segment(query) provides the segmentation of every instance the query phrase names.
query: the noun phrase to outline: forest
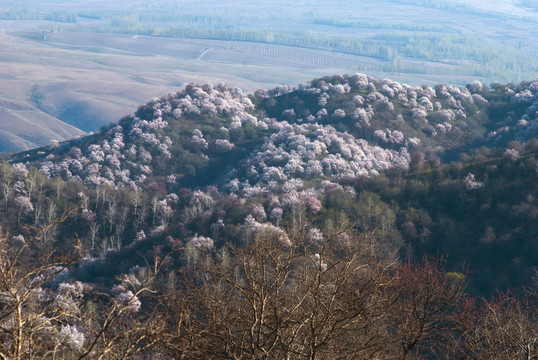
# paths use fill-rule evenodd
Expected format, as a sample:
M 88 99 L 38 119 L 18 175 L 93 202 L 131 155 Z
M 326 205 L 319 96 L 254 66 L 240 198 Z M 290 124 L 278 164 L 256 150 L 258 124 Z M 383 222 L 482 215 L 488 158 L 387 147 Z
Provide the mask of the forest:
M 356 359 L 536 359 L 538 344 L 536 303 L 538 287 L 538 140 L 538 81 L 487 86 L 477 81 L 462 87 L 443 84 L 417 87 L 361 74 L 321 77 L 295 87 L 284 86 L 250 93 L 221 84 L 187 85 L 178 92 L 155 98 L 130 115 L 92 135 L 20 153 L 3 154 L 0 169 L 0 357 L 7 359 L 53 358 L 58 359 L 178 359 Z

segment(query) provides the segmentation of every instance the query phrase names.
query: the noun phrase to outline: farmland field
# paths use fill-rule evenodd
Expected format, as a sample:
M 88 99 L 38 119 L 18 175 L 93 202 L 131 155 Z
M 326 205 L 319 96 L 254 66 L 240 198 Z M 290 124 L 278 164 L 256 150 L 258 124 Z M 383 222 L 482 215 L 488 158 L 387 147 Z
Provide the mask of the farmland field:
M 0 32 L 0 80 L 0 107 L 12 112 L 24 107 L 25 113 L 21 115 L 29 125 L 19 129 L 15 126 L 7 126 L 13 123 L 7 115 L 0 115 L 3 127 L 0 135 L 1 151 L 20 150 L 48 144 L 52 139 L 61 140 L 92 131 L 135 111 L 138 105 L 147 101 L 151 98 L 175 91 L 186 83 L 223 82 L 251 91 L 286 83 L 297 84 L 328 73 L 343 73 L 353 71 L 345 65 L 359 62 L 351 57 L 333 58 L 322 51 L 304 51 L 303 55 L 280 46 L 264 54 L 257 44 L 242 44 L 237 49 L 232 42 L 204 40 L 191 40 L 167 38 L 153 39 L 149 37 L 83 33 L 60 33 L 43 35 L 35 32 L 14 33 Z M 58 122 L 63 130 L 56 129 Z M 11 140 L 7 142 L 7 132 Z
M 45 145 L 54 139 L 61 140 L 93 131 L 134 111 L 138 105 L 153 97 L 174 91 L 188 82 L 224 82 L 250 91 L 282 84 L 293 85 L 326 75 L 361 72 L 381 78 L 387 77 L 414 85 L 444 83 L 462 85 L 477 79 L 487 84 L 493 82 L 516 82 L 537 78 L 538 71 L 538 14 L 530 2 L 504 1 L 422 1 L 390 0 L 285 2 L 280 0 L 252 2 L 242 0 L 231 2 L 211 0 L 143 2 L 129 1 L 82 1 L 76 4 L 61 0 L 47 1 L 27 0 L 16 4 L 0 0 L 0 123 L 0 151 L 13 151 Z M 26 125 L 18 128 L 14 116 Z

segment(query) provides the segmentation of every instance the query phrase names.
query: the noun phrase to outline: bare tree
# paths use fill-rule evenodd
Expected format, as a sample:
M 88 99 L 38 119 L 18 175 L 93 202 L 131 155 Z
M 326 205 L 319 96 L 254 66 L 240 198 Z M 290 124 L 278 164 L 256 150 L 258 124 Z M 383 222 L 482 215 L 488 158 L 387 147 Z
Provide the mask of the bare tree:
M 496 360 L 523 359 L 527 360 L 538 359 L 538 314 L 536 310 L 538 303 L 538 294 L 534 291 L 528 291 L 522 299 L 518 299 L 508 293 L 503 293 L 489 301 L 468 300 L 464 309 L 455 319 L 455 329 L 454 336 L 448 344 L 447 354 L 452 354 L 454 358 L 484 360 L 489 359 Z
M 180 273 L 180 287 L 163 297 L 168 315 L 168 326 L 173 330 L 165 337 L 163 346 L 172 357 L 196 358 L 271 359 L 319 359 L 333 357 L 338 359 L 359 358 L 372 358 L 381 351 L 386 341 L 383 331 L 384 309 L 387 303 L 383 289 L 387 285 L 386 268 L 377 260 L 369 257 L 364 249 L 336 244 L 334 235 L 314 247 L 305 243 L 306 233 L 293 239 L 292 244 L 280 242 L 276 233 L 261 232 L 244 248 L 228 246 L 224 252 L 205 251 L 199 258 L 197 268 L 184 268 Z M 357 241 L 361 245 L 367 242 Z M 315 247 L 319 252 L 313 253 Z
M 21 236 L 11 237 L 0 234 L 0 359 L 123 359 L 146 353 L 164 331 L 161 320 L 149 312 L 141 311 L 145 295 L 153 292 L 152 285 L 164 262 L 157 258 L 136 271 L 123 276 L 111 290 L 101 289 L 95 286 L 77 281 L 68 282 L 68 268 L 78 260 L 74 257 L 59 258 L 53 250 L 45 250 L 37 244 L 44 231 L 40 231 L 33 238 L 26 240 Z M 65 215 L 56 221 L 61 222 L 76 210 Z
M 12 191 L 11 187 L 13 182 L 13 170 L 10 164 L 4 161 L 0 166 L 0 173 L 1 177 L 0 190 L 1 190 L 5 208 L 5 211 L 7 214 L 9 201 Z
M 55 259 L 53 253 L 49 253 L 37 261 L 31 258 L 32 252 L 29 246 L 22 237 L 17 237 L 10 240 L 8 236 L 0 235 L 0 359 L 28 359 L 43 355 L 54 346 L 43 339 L 52 339 L 56 335 L 54 323 L 67 315 L 61 307 L 56 307 L 52 296 L 42 287 L 48 282 L 52 281 L 64 271 L 69 263 L 69 261 Z M 54 307 L 57 311 L 51 311 Z M 32 265 L 28 264 L 33 261 Z
M 397 267 L 394 274 L 392 285 L 388 290 L 387 297 L 391 297 L 391 304 L 387 310 L 389 318 L 389 330 L 392 334 L 392 340 L 395 344 L 396 353 L 385 355 L 389 358 L 403 359 L 428 353 L 431 358 L 444 343 L 445 337 L 452 329 L 451 316 L 460 310 L 464 295 L 465 281 L 452 279 L 446 275 L 443 269 L 443 260 L 424 258 L 421 264 L 405 264 Z

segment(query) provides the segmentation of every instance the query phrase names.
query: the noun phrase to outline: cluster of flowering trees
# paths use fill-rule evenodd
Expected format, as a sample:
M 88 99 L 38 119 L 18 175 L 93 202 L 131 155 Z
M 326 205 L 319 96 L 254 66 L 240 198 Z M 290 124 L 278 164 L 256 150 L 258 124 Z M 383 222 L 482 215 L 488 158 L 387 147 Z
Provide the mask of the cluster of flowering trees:
M 361 176 L 367 176 L 376 175 L 381 171 L 391 168 L 407 169 L 409 156 L 405 147 L 398 151 L 392 150 L 370 145 L 364 140 L 358 140 L 348 134 L 336 131 L 333 127 L 314 124 L 291 125 L 285 122 L 280 122 L 278 132 L 273 133 L 260 148 L 252 152 L 243 164 L 246 179 L 231 179 L 234 183 L 241 182 L 245 188 L 254 185 L 265 187 L 274 182 L 281 184 L 294 178 L 317 179 L 328 179 L 337 180 L 341 178 L 355 178 Z
M 270 181 L 282 182 L 295 177 L 302 177 L 334 180 L 364 176 L 374 176 L 390 168 L 407 169 L 410 153 L 438 136 L 440 142 L 460 136 L 463 128 L 476 125 L 474 119 L 489 102 L 482 96 L 485 87 L 477 82 L 463 88 L 441 85 L 435 87 L 414 87 L 386 79 L 381 80 L 361 74 L 313 80 L 294 89 L 287 87 L 266 92 L 258 91 L 253 95 L 247 95 L 240 90 L 222 85 L 187 85 L 183 90 L 151 101 L 138 109 L 134 117 L 127 117 L 89 142 L 79 141 L 72 145 L 68 143 L 51 147 L 43 160 L 35 165 L 48 177 L 60 176 L 66 179 L 74 179 L 88 185 L 139 188 L 153 181 L 196 174 L 201 169 L 221 160 L 226 153 L 248 153 L 244 160 L 244 168 L 221 178 L 222 184 L 231 182 L 252 186 L 266 187 Z M 305 96 L 306 108 L 285 100 L 290 96 Z M 527 93 L 532 94 L 531 85 L 528 90 L 513 95 L 514 99 L 527 99 Z M 246 136 L 254 141 L 245 144 Z
M 41 172 L 49 177 L 61 176 L 65 179 L 75 179 L 88 185 L 138 188 L 142 185 L 149 183 L 154 176 L 165 177 L 175 176 L 172 170 L 182 164 L 170 166 L 172 154 L 177 155 L 188 149 L 203 159 L 207 158 L 208 143 L 201 130 L 194 127 L 190 141 L 173 130 L 184 125 L 180 123 L 187 118 L 203 118 L 212 119 L 225 116 L 227 126 L 220 130 L 222 138 L 213 139 L 210 150 L 221 152 L 231 151 L 235 146 L 227 137 L 229 129 L 240 127 L 244 124 L 257 124 L 257 119 L 249 113 L 254 108 L 251 100 L 238 89 L 230 89 L 221 84 L 215 87 L 208 85 L 200 87 L 189 85 L 183 91 L 153 100 L 138 110 L 136 116 L 122 119 L 119 125 L 111 127 L 98 140 L 65 149 L 58 146 L 51 148 L 52 152 L 38 166 Z
M 505 145 L 514 140 L 524 143 L 537 137 L 538 133 L 538 81 L 532 82 L 523 82 L 518 85 L 509 84 L 508 86 L 499 84 L 494 84 L 494 90 L 493 94 L 496 102 L 494 107 L 491 112 L 494 125 L 490 130 L 487 138 L 497 146 Z M 508 104 L 508 106 L 503 106 L 503 104 Z
M 483 91 L 483 86 L 479 81 L 462 88 L 452 86 L 438 85 L 435 89 L 428 87 L 413 87 L 406 84 L 401 84 L 387 79 L 379 80 L 360 73 L 350 77 L 337 76 L 315 80 L 298 88 L 304 94 L 317 94 L 317 106 L 309 111 L 317 117 L 305 113 L 305 120 L 310 121 L 324 121 L 345 119 L 349 116 L 351 120 L 355 120 L 355 127 L 350 127 L 351 132 L 368 138 L 369 128 L 374 127 L 372 131 L 381 130 L 383 125 L 395 125 L 388 114 L 396 112 L 400 117 L 398 121 L 403 122 L 402 113 L 406 116 L 405 121 L 412 122 L 414 127 L 420 129 L 428 135 L 434 137 L 441 135 L 452 138 L 458 134 L 457 129 L 468 126 L 467 116 L 473 117 L 478 114 L 477 109 L 488 105 L 488 101 L 478 92 Z M 343 108 L 337 106 L 342 104 L 343 95 L 348 100 Z M 448 135 L 452 129 L 456 130 L 456 135 Z M 437 141 L 444 142 L 443 137 Z M 400 127 L 403 131 L 406 127 Z
M 538 128 L 536 120 L 538 85 L 534 82 L 490 90 L 478 81 L 463 87 L 444 85 L 416 87 L 385 79 L 381 80 L 362 74 L 350 76 L 336 76 L 317 79 L 294 88 L 282 87 L 249 95 L 236 88 L 229 88 L 222 84 L 188 85 L 181 91 L 153 100 L 138 109 L 134 117 L 126 117 L 90 142 L 79 141 L 50 147 L 36 167 L 46 176 L 77 180 L 89 185 L 139 188 L 153 181 L 195 175 L 203 168 L 220 162 L 227 153 L 248 154 L 243 161 L 248 165 L 238 174 L 230 173 L 218 180 L 222 186 L 231 181 L 245 185 L 266 187 L 268 181 L 283 181 L 295 177 L 304 177 L 335 180 L 352 177 L 373 176 L 392 167 L 406 169 L 410 153 L 428 146 L 431 150 L 438 146 L 457 146 L 473 139 L 486 123 L 489 100 L 508 102 L 514 106 L 497 128 L 490 128 L 489 138 L 497 143 L 514 139 L 522 142 L 534 136 Z
M 79 181 L 89 186 L 107 186 L 140 190 L 154 181 L 166 183 L 167 191 L 178 185 L 197 183 L 196 176 L 204 172 L 204 185 L 214 183 L 223 190 L 248 197 L 261 193 L 284 194 L 285 184 L 296 179 L 308 180 L 308 187 L 318 192 L 323 181 L 340 182 L 363 177 L 374 177 L 389 169 L 408 170 L 413 151 L 427 149 L 437 152 L 438 146 L 459 146 L 472 139 L 484 124 L 490 99 L 498 95 L 504 100 L 522 108 L 507 115 L 518 123 L 501 122 L 504 126 L 490 132 L 490 138 L 495 141 L 514 138 L 522 140 L 532 137 L 538 127 L 535 117 L 537 89 L 536 81 L 517 87 L 491 91 L 479 82 L 474 82 L 466 87 L 439 85 L 435 87 L 415 87 L 385 79 L 381 80 L 361 74 L 350 76 L 336 76 L 313 80 L 296 88 L 283 87 L 270 91 L 257 91 L 253 96 L 223 85 L 189 85 L 179 92 L 156 99 L 139 108 L 134 117 L 127 117 L 89 141 L 80 140 L 71 144 L 57 144 L 44 153 L 40 162 L 28 165 L 37 168 L 47 177 Z M 34 210 L 22 192 L 16 203 L 21 218 Z M 37 212 L 44 213 L 40 207 Z
M 212 225 L 223 219 L 221 201 L 245 203 L 257 222 L 278 226 L 287 219 L 296 220 L 325 211 L 325 199 L 336 189 L 354 200 L 362 188 L 348 186 L 369 178 L 374 178 L 389 170 L 399 173 L 424 169 L 427 158 L 434 159 L 439 145 L 462 146 L 466 140 L 476 140 L 474 135 L 462 136 L 463 128 L 470 133 L 480 131 L 491 99 L 493 104 L 501 99 L 514 106 L 509 122 L 519 117 L 517 134 L 530 134 L 538 125 L 529 119 L 536 106 L 538 87 L 535 82 L 490 90 L 477 81 L 462 88 L 446 85 L 415 87 L 385 79 L 381 80 L 361 74 L 336 76 L 313 80 L 294 89 L 283 87 L 250 95 L 224 85 L 189 85 L 180 91 L 149 102 L 131 116 L 87 139 L 55 145 L 42 152 L 40 161 L 5 166 L 0 191 L 4 214 L 16 214 L 14 223 L 43 228 L 42 244 L 55 244 L 63 230 L 55 222 L 65 214 L 73 193 L 82 201 L 77 216 L 69 219 L 81 227 L 80 234 L 87 256 L 101 256 L 111 250 L 119 250 L 152 234 L 157 235 L 170 224 L 180 227 L 182 235 L 192 238 L 197 234 L 210 238 L 213 234 L 201 224 Z M 468 171 L 459 180 L 467 190 L 481 189 L 482 183 Z M 517 162 L 524 154 L 512 147 L 503 154 L 506 159 Z M 231 223 L 240 226 L 247 214 L 240 213 Z M 181 186 L 198 186 L 190 196 Z M 28 236 L 29 232 L 13 227 L 17 235 Z M 217 185 L 216 190 L 203 190 L 208 184 Z

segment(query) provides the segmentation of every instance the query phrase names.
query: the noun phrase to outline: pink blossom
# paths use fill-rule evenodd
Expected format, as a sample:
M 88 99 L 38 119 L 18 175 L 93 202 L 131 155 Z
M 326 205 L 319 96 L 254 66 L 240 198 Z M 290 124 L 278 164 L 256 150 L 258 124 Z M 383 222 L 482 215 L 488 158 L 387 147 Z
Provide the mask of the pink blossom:
M 262 205 L 258 204 L 257 204 L 252 208 L 251 213 L 256 220 L 260 221 L 264 221 L 266 218 L 266 214 L 264 209 Z
M 141 303 L 137 296 L 130 290 L 126 290 L 126 291 L 120 293 L 116 296 L 115 300 L 124 307 L 124 310 L 129 313 L 135 313 L 139 311 L 141 307 Z
M 13 175 L 17 178 L 21 179 L 25 179 L 27 176 L 29 171 L 28 170 L 25 164 L 21 163 L 16 163 L 12 165 L 13 173 Z
M 167 177 L 166 182 L 170 184 L 175 184 L 177 179 L 175 175 L 170 175 L 168 176 Z
M 300 200 L 301 203 L 306 206 L 306 207 L 311 213 L 316 214 L 321 208 L 322 207 L 321 202 L 318 198 L 312 195 L 304 195 Z
M 208 148 L 208 144 L 206 140 L 203 137 L 203 136 L 202 132 L 198 129 L 194 129 L 192 133 L 191 142 L 192 145 L 195 150 L 198 151 Z
M 139 160 L 143 163 L 149 163 L 152 161 L 152 157 L 150 153 L 145 149 L 144 148 L 140 148 L 139 153 Z
M 282 208 L 278 207 L 276 207 L 272 209 L 270 216 L 272 219 L 278 222 L 279 222 L 282 220 L 283 212 Z
M 340 119 L 345 118 L 346 115 L 344 110 L 342 109 L 336 109 L 333 114 L 332 117 L 336 119 Z

